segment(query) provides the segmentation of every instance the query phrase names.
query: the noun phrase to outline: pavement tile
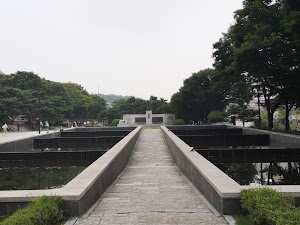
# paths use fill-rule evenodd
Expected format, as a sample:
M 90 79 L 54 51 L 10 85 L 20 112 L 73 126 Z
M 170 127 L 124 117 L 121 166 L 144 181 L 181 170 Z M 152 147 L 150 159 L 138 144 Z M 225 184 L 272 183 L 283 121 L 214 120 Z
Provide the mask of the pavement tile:
M 141 133 L 132 156 L 127 167 L 115 184 L 100 199 L 97 206 L 88 214 L 84 215 L 76 221 L 75 225 L 80 225 L 99 224 L 103 225 L 112 224 L 128 224 L 147 225 L 188 224 L 223 225 L 228 224 L 223 217 L 218 217 L 211 212 L 201 200 L 198 195 L 182 176 L 174 164 L 168 148 L 165 142 L 160 129 L 143 129 Z

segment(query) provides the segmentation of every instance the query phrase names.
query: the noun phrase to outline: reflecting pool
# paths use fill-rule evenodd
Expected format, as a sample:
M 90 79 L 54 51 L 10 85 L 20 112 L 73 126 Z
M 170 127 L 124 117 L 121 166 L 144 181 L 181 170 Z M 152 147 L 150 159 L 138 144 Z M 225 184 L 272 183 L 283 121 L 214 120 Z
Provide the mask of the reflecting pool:
M 75 165 L 71 166 L 57 166 L 25 167 L 10 167 L 0 168 L 0 190 L 26 190 L 45 189 L 58 188 L 62 187 L 70 181 L 87 167 L 82 165 L 78 166 Z
M 56 155 L 42 154 L 29 154 L 28 156 L 25 154 L 18 154 L 12 155 L 6 154 L 5 158 L 11 158 L 8 160 L 0 160 L 0 190 L 24 190 L 47 189 L 58 188 L 62 187 L 70 181 L 92 163 L 104 153 L 102 152 L 97 152 L 93 154 L 88 154 L 84 153 L 80 155 L 77 153 L 73 155 L 61 153 L 53 153 Z M 10 159 L 12 158 L 19 158 L 17 159 Z
M 279 147 L 262 147 L 248 148 L 242 147 L 244 148 L 237 148 L 233 149 L 225 148 L 203 149 L 196 149 L 196 151 L 208 160 L 241 185 L 300 185 L 300 149 L 285 148 Z

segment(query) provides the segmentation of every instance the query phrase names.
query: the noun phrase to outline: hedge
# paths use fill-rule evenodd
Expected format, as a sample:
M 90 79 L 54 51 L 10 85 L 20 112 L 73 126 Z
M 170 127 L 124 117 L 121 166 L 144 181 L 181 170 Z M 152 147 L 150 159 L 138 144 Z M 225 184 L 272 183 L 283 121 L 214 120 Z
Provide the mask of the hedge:
M 184 120 L 180 119 L 175 119 L 172 124 L 173 125 L 184 125 L 185 124 Z
M 111 123 L 112 126 L 116 126 L 120 123 L 118 122 L 122 119 L 114 119 Z
M 5 219 L 0 225 L 21 225 L 19 224 L 26 225 L 57 225 L 62 223 L 65 219 L 63 207 L 64 205 L 62 198 L 57 196 L 41 196 L 43 197 L 36 198 L 25 207 L 18 210 L 12 215 Z
M 294 206 L 294 199 L 291 197 L 285 198 L 282 193 L 278 192 L 275 190 L 268 188 L 260 188 L 256 189 L 252 189 L 244 190 L 241 193 L 241 198 L 242 208 L 246 210 L 254 224 L 261 225 L 300 225 L 300 209 Z

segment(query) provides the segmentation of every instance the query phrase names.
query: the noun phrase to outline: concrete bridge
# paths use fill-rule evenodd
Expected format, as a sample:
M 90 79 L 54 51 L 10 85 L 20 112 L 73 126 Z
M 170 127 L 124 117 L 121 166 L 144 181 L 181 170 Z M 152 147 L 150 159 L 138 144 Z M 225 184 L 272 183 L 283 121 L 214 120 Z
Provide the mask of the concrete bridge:
M 92 208 L 74 223 L 68 223 L 77 225 L 90 224 L 228 224 L 217 211 L 211 211 L 206 200 L 180 172 L 174 163 L 167 145 L 160 129 L 142 129 L 133 153 L 125 169 L 113 184 L 101 197 Z
M 70 182 L 62 188 L 46 190 L 0 191 L 0 209 L 9 215 L 20 206 L 26 205 L 32 198 L 43 195 L 57 195 L 63 198 L 69 213 L 75 218 L 66 224 L 194 224 L 227 224 L 233 218 L 225 215 L 234 214 L 239 210 L 239 194 L 241 190 L 249 187 L 239 185 L 180 139 L 166 127 L 156 127 L 156 129 L 144 129 L 137 127 L 124 138 Z M 32 139 L 47 136 L 60 137 L 60 132 L 43 133 L 39 136 L 37 132 L 19 132 L 0 137 L 0 151 L 11 151 L 19 147 L 32 144 Z M 274 187 L 286 194 L 293 194 L 296 198 L 296 204 L 299 204 L 300 188 L 295 185 L 286 187 L 280 186 Z M 300 140 L 292 136 L 279 136 L 275 133 L 270 133 L 271 140 L 294 143 L 295 147 L 299 147 Z M 262 131 L 248 130 L 243 130 L 244 134 L 258 133 Z
M 50 190 L 6 191 L 0 191 L 0 207 L 10 214 L 19 206 L 25 205 L 32 197 L 43 195 L 58 195 L 63 197 L 69 211 L 74 217 L 65 224 L 179 224 L 228 224 L 224 217 L 218 212 L 180 171 L 174 162 L 160 127 L 153 129 L 143 129 L 139 127 L 125 138 L 99 159 L 63 188 Z M 11 143 L 17 145 L 28 144 L 30 139 L 37 138 L 37 132 L 11 133 L 6 136 L 0 136 L 2 147 L 12 149 Z M 51 137 L 59 136 L 60 132 L 52 132 Z M 38 138 L 43 138 L 50 135 L 42 133 Z

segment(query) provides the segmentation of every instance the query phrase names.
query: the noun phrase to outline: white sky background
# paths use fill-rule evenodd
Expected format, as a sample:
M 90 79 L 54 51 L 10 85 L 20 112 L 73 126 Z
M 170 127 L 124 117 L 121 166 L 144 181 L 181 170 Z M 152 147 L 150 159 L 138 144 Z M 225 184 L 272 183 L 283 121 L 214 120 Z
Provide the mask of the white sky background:
M 170 100 L 171 96 L 178 91 L 183 84 L 183 80 L 202 69 L 212 67 L 212 44 L 218 41 L 234 21 L 233 12 L 238 9 L 242 8 L 242 0 L 78 0 L 0 0 L 0 70 L 7 74 L 14 73 L 18 71 L 31 71 L 48 80 L 59 82 L 71 82 L 80 84 L 90 93 L 99 93 L 107 94 L 128 95 L 148 99 L 152 95 Z

